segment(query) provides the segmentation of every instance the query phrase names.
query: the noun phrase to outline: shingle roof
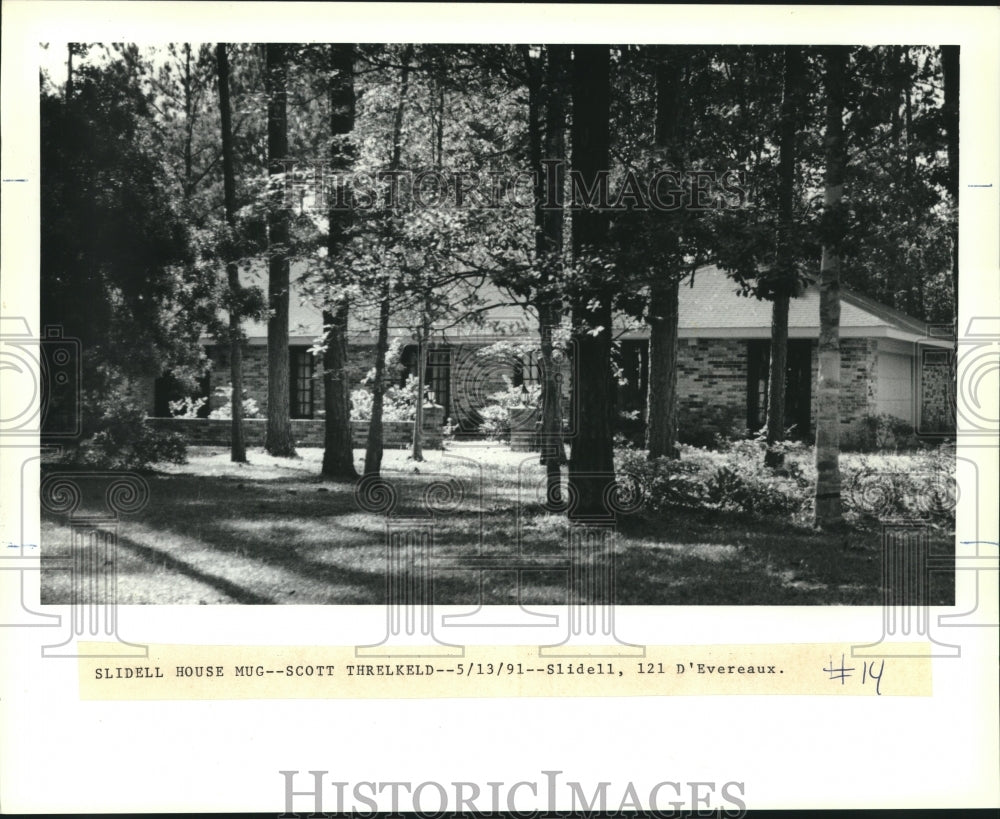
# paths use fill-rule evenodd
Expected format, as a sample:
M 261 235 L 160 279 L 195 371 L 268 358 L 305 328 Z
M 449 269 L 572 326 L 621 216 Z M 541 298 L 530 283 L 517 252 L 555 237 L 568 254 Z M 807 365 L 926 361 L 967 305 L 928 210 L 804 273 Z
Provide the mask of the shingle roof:
M 706 266 L 698 269 L 690 280 L 682 284 L 679 293 L 679 334 L 684 337 L 740 336 L 769 336 L 771 317 L 771 302 L 740 295 L 739 286 L 716 266 Z M 912 340 L 929 337 L 928 327 L 925 323 L 842 287 L 840 328 L 843 334 L 856 336 L 885 335 Z M 535 334 L 535 320 L 520 307 L 503 304 L 485 312 L 486 324 L 479 326 L 468 323 L 450 332 L 485 336 Z M 813 284 L 799 297 L 792 299 L 789 308 L 789 334 L 801 338 L 819 335 L 819 289 Z M 290 336 L 298 343 L 306 343 L 320 336 L 322 329 L 321 312 L 298 294 L 293 270 L 293 293 L 290 302 Z M 352 334 L 359 343 L 370 339 L 374 316 L 371 310 L 356 309 L 352 314 Z M 266 322 L 250 322 L 244 328 L 251 341 L 266 339 Z M 618 330 L 629 335 L 644 334 L 643 325 L 624 319 L 615 322 Z M 485 303 L 509 301 L 508 297 L 492 284 L 482 295 Z M 397 322 L 392 335 L 408 335 L 407 329 Z M 249 276 L 258 286 L 265 283 L 264 273 Z
M 698 269 L 690 279 L 682 283 L 679 294 L 679 335 L 684 336 L 711 337 L 715 334 L 729 336 L 767 336 L 770 331 L 772 306 L 770 301 L 741 295 L 740 286 L 716 266 L 706 266 Z M 928 325 L 921 321 L 842 286 L 840 326 L 842 334 L 858 336 L 890 336 L 912 340 L 930 337 Z M 818 337 L 820 296 L 818 286 L 814 284 L 807 287 L 800 296 L 791 300 L 789 307 L 789 334 L 800 337 Z

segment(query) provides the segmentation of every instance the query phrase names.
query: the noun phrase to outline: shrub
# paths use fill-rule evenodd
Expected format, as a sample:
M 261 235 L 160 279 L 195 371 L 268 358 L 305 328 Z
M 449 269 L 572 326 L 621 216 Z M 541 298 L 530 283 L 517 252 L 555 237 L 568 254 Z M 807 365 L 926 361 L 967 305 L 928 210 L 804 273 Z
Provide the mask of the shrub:
M 779 475 L 763 465 L 764 446 L 762 438 L 733 441 L 720 451 L 686 447 L 681 459 L 658 458 L 650 462 L 643 452 L 626 452 L 622 459 L 621 469 L 643 484 L 649 508 L 687 507 L 742 512 L 757 516 L 789 518 L 799 517 L 806 511 L 811 500 L 812 484 L 793 460 Z M 802 444 L 787 443 L 790 452 L 803 448 Z
M 862 420 L 856 433 L 843 442 L 843 448 L 861 452 L 892 451 L 903 449 L 913 449 L 919 446 L 919 442 L 915 436 L 913 427 L 909 422 L 887 413 L 866 415 Z
M 726 447 L 730 442 L 750 437 L 750 432 L 743 423 L 738 422 L 732 418 L 725 416 L 715 422 L 688 422 L 678 428 L 677 437 L 678 443 L 700 448 L 712 448 L 721 449 Z
M 538 406 L 541 395 L 541 385 L 514 386 L 510 377 L 503 374 L 505 389 L 488 395 L 489 403 L 478 411 L 482 421 L 479 428 L 491 440 L 509 440 L 511 431 L 511 411 L 516 408 L 533 407 Z
M 416 413 L 417 379 L 415 375 L 410 375 L 403 386 L 392 385 L 383 393 L 383 421 L 414 421 Z M 373 394 L 369 388 L 362 387 L 351 392 L 351 420 L 362 421 L 371 421 Z
M 108 469 L 144 469 L 157 462 L 183 463 L 186 459 L 186 441 L 182 434 L 156 430 L 148 424 L 144 411 L 131 401 L 117 396 L 106 396 L 100 404 L 100 414 L 95 419 L 93 432 L 76 448 L 67 452 L 62 461 L 76 465 Z
M 765 467 L 753 468 L 745 463 L 719 466 L 706 483 L 706 494 L 709 502 L 719 509 L 744 512 L 760 516 L 793 517 L 803 512 L 810 499 L 808 495 L 808 486 L 775 474 Z
M 216 388 L 214 395 L 223 403 L 209 413 L 208 417 L 214 419 L 232 419 L 232 385 Z M 242 406 L 244 418 L 259 418 L 263 416 L 258 403 L 252 398 L 247 398 L 245 391 Z
M 929 524 L 949 529 L 954 529 L 957 488 L 955 481 L 956 459 L 953 445 L 946 443 L 934 449 L 909 456 L 903 464 L 898 459 L 875 455 L 863 457 L 842 467 L 842 480 L 845 511 L 861 519 L 877 520 L 898 519 L 923 521 Z
M 168 406 L 171 416 L 177 418 L 192 419 L 200 417 L 199 413 L 206 403 L 207 399 L 203 397 L 194 399 L 190 395 L 176 401 L 172 401 L 168 402 Z
M 763 465 L 765 446 L 763 435 L 753 439 L 734 441 L 717 450 L 683 446 L 681 460 L 661 458 L 650 461 L 642 450 L 625 450 L 618 453 L 624 482 L 639 482 L 646 494 L 646 507 L 656 510 L 672 507 L 685 507 L 744 512 L 752 515 L 804 522 L 811 511 L 815 486 L 815 469 L 810 445 L 788 440 L 781 445 L 786 455 L 783 469 L 773 471 Z M 954 444 L 946 443 L 934 449 L 920 450 L 912 454 L 848 455 L 840 459 L 844 516 L 859 521 L 914 520 L 950 530 L 954 529 L 956 496 Z
M 648 508 L 656 510 L 672 507 L 699 508 L 706 504 L 706 487 L 698 465 L 686 460 L 669 459 L 665 457 L 649 460 L 642 451 L 628 450 L 622 459 L 620 480 L 633 492 L 637 489 L 632 485 L 637 482 L 645 496 L 645 502 Z

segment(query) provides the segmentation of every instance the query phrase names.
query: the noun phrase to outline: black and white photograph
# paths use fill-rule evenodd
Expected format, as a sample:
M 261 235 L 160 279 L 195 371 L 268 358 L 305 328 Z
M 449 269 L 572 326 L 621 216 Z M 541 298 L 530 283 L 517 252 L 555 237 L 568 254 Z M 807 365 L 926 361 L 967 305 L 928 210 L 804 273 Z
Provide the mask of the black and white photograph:
M 122 604 L 384 604 L 387 589 L 386 522 L 427 516 L 434 530 L 425 559 L 400 540 L 400 583 L 416 570 L 429 574 L 432 602 L 449 605 L 565 605 L 569 599 L 648 605 L 873 605 L 881 599 L 881 519 L 925 517 L 933 556 L 953 554 L 957 229 L 959 46 L 198 43 L 42 43 L 40 322 L 79 342 L 81 389 L 46 417 L 57 435 L 75 411 L 80 431 L 42 461 L 42 602 L 67 603 L 74 592 L 72 516 L 98 513 L 118 469 L 138 474 L 148 499 L 119 533 L 116 598 Z M 615 534 L 576 553 L 574 527 L 607 521 Z M 953 580 L 937 572 L 929 600 L 952 603 Z M 589 579 L 575 589 L 567 567 L 575 560 Z M 67 480 L 80 489 L 72 511 L 62 504 Z
M 276 815 L 518 813 L 744 816 L 755 810 L 890 808 L 990 809 L 1000 803 L 997 678 L 1000 405 L 1000 12 L 983 8 L 557 4 L 4 1 L 0 322 L 0 810 L 22 812 L 272 812 Z

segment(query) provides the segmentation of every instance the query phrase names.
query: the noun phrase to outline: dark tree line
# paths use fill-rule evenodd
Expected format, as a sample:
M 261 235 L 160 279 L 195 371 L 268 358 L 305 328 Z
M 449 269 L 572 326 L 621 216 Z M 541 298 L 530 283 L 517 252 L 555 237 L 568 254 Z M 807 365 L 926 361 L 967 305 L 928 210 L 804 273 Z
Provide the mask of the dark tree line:
M 322 474 L 331 479 L 355 479 L 347 365 L 348 316 L 360 316 L 374 336 L 371 415 L 363 473 L 379 474 L 391 321 L 412 326 L 422 369 L 433 328 L 479 319 L 486 282 L 536 317 L 542 377 L 543 456 L 552 508 L 562 508 L 562 415 L 574 418 L 567 479 L 575 512 L 592 515 L 602 507 L 614 467 L 616 316 L 629 316 L 649 327 L 649 373 L 645 417 L 648 457 L 678 458 L 677 391 L 678 290 L 702 264 L 717 263 L 747 296 L 772 302 L 772 330 L 767 425 L 768 464 L 781 466 L 789 304 L 809 281 L 819 283 L 821 298 L 817 522 L 839 518 L 837 458 L 839 343 L 836 330 L 840 282 L 929 321 L 951 320 L 957 295 L 958 53 L 953 47 L 855 47 L 523 45 L 175 45 L 157 51 L 74 43 L 67 51 L 67 83 L 59 90 L 42 78 L 42 272 L 44 317 L 84 340 L 92 419 L 118 379 L 169 370 L 194 378 L 203 362 L 197 339 L 206 329 L 229 344 L 234 460 L 246 459 L 241 419 L 243 321 L 267 317 L 269 382 L 266 449 L 273 455 L 295 455 L 289 409 L 288 315 L 292 269 L 305 268 L 297 283 L 322 313 L 324 330 L 314 347 L 323 364 L 326 429 Z M 374 208 L 299 208 L 287 195 L 293 169 L 321 161 L 331 174 L 392 173 L 425 168 L 506 176 L 533 173 L 533 209 L 421 209 L 411 194 Z M 635 192 L 622 208 L 601 207 L 600 179 L 614 188 L 666 169 L 674 173 L 688 202 L 702 194 L 690 180 L 708 171 L 734 173 L 733 201 L 706 207 L 659 210 L 637 206 Z M 571 407 L 562 407 L 557 375 L 566 328 L 574 358 Z M 249 282 L 252 271 L 266 275 L 266 299 Z M 422 458 L 418 422 L 412 455 Z M 318 192 L 303 184 L 300 203 Z

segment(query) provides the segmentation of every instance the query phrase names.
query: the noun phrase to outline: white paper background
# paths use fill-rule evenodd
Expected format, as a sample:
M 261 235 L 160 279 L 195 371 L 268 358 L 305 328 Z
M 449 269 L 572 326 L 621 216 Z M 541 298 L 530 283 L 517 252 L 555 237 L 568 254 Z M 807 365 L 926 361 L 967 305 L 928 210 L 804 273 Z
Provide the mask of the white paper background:
M 5 811 L 283 810 L 283 770 L 319 770 L 340 781 L 490 781 L 543 781 L 542 770 L 559 770 L 588 786 L 605 779 L 618 794 L 630 780 L 642 795 L 657 781 L 741 781 L 749 808 L 950 807 L 997 805 L 997 629 L 939 629 L 939 637 L 962 644 L 963 658 L 935 662 L 933 698 L 744 697 L 534 700 L 180 702 L 79 703 L 74 660 L 41 660 L 39 648 L 57 629 L 0 629 L 0 808 Z M 972 315 L 1000 315 L 998 288 L 998 15 L 995 9 L 759 7 L 388 6 L 206 3 L 119 4 L 5 2 L 3 8 L 3 178 L 29 181 L 3 184 L 2 314 L 24 316 L 38 328 L 38 43 L 77 41 L 453 41 L 930 44 L 961 44 L 961 328 Z M 150 643 L 347 644 L 373 642 L 384 632 L 382 608 L 236 607 L 123 607 L 120 632 L 125 639 Z M 634 642 L 656 644 L 875 641 L 881 633 L 878 608 L 707 608 L 619 609 L 619 634 Z M 997 451 L 980 449 L 960 452 L 980 464 L 978 538 L 996 540 Z M 1 475 L 5 516 L 20 488 L 7 453 Z M 973 584 L 968 572 L 959 574 L 960 612 Z M 964 492 L 959 518 L 970 528 L 971 493 Z M 17 600 L 3 600 L 4 613 L 17 609 Z

